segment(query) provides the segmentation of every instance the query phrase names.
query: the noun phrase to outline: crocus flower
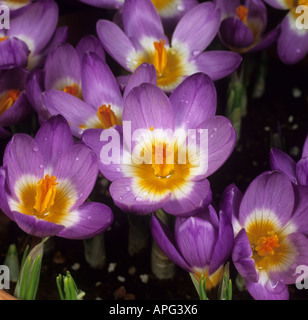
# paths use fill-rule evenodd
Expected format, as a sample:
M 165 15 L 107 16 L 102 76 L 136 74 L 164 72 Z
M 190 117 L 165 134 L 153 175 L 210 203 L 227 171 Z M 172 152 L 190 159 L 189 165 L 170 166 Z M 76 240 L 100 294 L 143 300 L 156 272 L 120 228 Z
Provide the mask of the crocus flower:
M 233 185 L 229 186 L 223 196 L 223 205 L 225 212 L 231 215 L 236 238 L 232 255 L 233 262 L 238 271 L 245 280 L 246 287 L 254 299 L 261 300 L 277 300 L 288 299 L 289 295 L 287 285 L 295 283 L 298 276 L 295 269 L 300 265 L 307 265 L 308 261 L 307 216 L 307 199 L 308 191 L 307 186 L 302 198 L 297 198 L 291 182 L 286 175 L 277 171 L 270 171 L 260 175 L 250 184 L 243 197 L 237 188 Z
M 211 2 L 202 3 L 189 10 L 180 20 L 175 28 L 170 43 L 164 32 L 161 20 L 154 6 L 150 0 L 141 1 L 133 0 L 126 0 L 123 7 L 123 25 L 124 31 L 114 23 L 107 20 L 99 20 L 97 24 L 97 33 L 105 49 L 110 55 L 115 60 L 127 71 L 132 72 L 141 64 L 146 62 L 154 65 L 157 73 L 157 85 L 166 92 L 172 91 L 188 76 L 198 72 L 203 72 L 207 74 L 214 80 L 221 79 L 236 70 L 242 59 L 236 52 L 216 51 L 203 52 L 217 34 L 221 18 L 220 10 Z
M 113 147 L 112 153 L 123 155 L 123 159 L 130 155 L 132 150 L 141 150 L 132 154 L 132 161 L 108 161 L 101 151 L 107 145 L 101 134 L 107 134 L 108 130 L 111 136 L 117 136 L 116 128 L 105 130 L 90 129 L 83 132 L 82 141 L 93 149 L 99 160 L 100 171 L 104 177 L 111 181 L 110 192 L 115 204 L 124 211 L 142 214 L 147 214 L 161 208 L 168 213 L 175 215 L 186 215 L 209 204 L 211 200 L 211 194 L 209 182 L 206 178 L 214 172 L 227 160 L 234 148 L 236 133 L 231 123 L 227 118 L 220 116 L 215 116 L 216 108 L 216 91 L 212 80 L 205 74 L 199 73 L 189 77 L 171 94 L 170 98 L 158 87 L 150 83 L 144 83 L 129 92 L 125 100 L 122 119 L 123 123 L 123 141 Z M 132 138 L 136 132 L 136 139 L 132 142 L 126 131 L 125 123 L 129 123 Z M 197 132 L 190 137 L 196 140 L 195 144 L 187 142 L 190 129 Z M 150 159 L 142 161 L 142 150 L 145 150 Z M 200 152 L 199 163 L 195 162 L 196 149 Z M 155 161 L 156 145 L 161 154 Z M 200 135 L 208 133 L 208 144 Z M 170 151 L 167 147 L 173 145 L 174 149 Z M 193 144 L 198 148 L 193 150 Z
M 151 228 L 153 237 L 155 241 L 164 253 L 176 264 L 191 274 L 198 284 L 202 275 L 206 277 L 206 289 L 209 290 L 218 285 L 221 281 L 224 270 L 224 266 L 230 255 L 233 247 L 234 239 L 232 226 L 228 216 L 221 211 L 218 216 L 214 208 L 210 205 L 203 210 L 203 212 L 192 217 L 184 218 L 177 217 L 175 220 L 174 233 L 154 214 L 151 219 Z
M 296 20 L 300 17 L 301 13 L 296 13 L 296 8 L 301 5 L 305 5 L 308 6 L 308 0 L 297 0 L 293 1 L 287 0 L 263 0 L 267 3 L 275 8 L 280 9 L 289 10 L 289 11 L 283 20 L 281 24 L 281 31 L 280 35 L 278 39 L 278 55 L 282 61 L 286 64 L 294 64 L 300 61 L 307 55 L 308 51 L 308 30 L 305 28 L 297 28 Z
M 264 34 L 267 24 L 267 9 L 262 0 L 247 0 L 243 1 L 237 0 L 231 0 L 227 1 L 223 0 L 215 0 L 216 5 L 222 10 L 222 22 L 219 31 L 219 36 L 223 44 L 232 50 L 241 53 L 264 50 L 275 42 L 279 34 L 279 28 L 275 29 L 266 35 Z
M 282 151 L 273 147 L 270 154 L 270 162 L 272 170 L 278 170 L 284 172 L 290 179 L 295 185 L 308 185 L 308 136 L 307 136 L 303 147 L 301 159 L 297 163 L 288 155 Z
M 90 149 L 81 144 L 74 145 L 69 125 L 62 116 L 56 116 L 51 118 L 43 124 L 33 139 L 28 135 L 20 133 L 14 135 L 6 148 L 3 161 L 3 167 L 0 171 L 0 206 L 3 212 L 11 219 L 16 222 L 21 229 L 27 233 L 38 237 L 57 236 L 74 239 L 80 239 L 92 237 L 105 230 L 112 223 L 113 217 L 111 209 L 102 203 L 85 202 L 92 190 L 96 181 L 98 170 L 96 157 Z
M 58 18 L 58 7 L 55 1 L 51 0 L 47 0 L 45 1 L 38 1 L 23 8 L 20 14 L 13 16 L 10 20 L 10 29 L 6 29 L 0 30 L 0 68 L 13 66 L 18 67 L 26 67 L 30 69 L 34 69 L 41 64 L 42 60 L 46 55 L 46 51 L 56 43 L 63 40 L 67 35 L 67 27 L 62 27 L 56 30 Z
M 44 70 L 38 70 L 32 71 L 27 84 L 27 95 L 33 107 L 39 115 L 41 124 L 51 116 L 51 113 L 47 110 L 43 100 L 43 92 L 47 90 L 59 90 L 64 92 L 68 95 L 74 96 L 80 99 L 82 98 L 81 75 L 82 61 L 83 55 L 87 52 L 94 52 L 105 62 L 105 53 L 99 40 L 92 35 L 81 38 L 75 48 L 71 45 L 67 43 L 63 43 L 59 44 L 49 52 L 44 66 Z
M 72 47 L 66 55 L 66 59 L 70 59 L 71 63 L 69 67 L 70 71 L 67 70 L 65 81 L 69 79 L 70 84 L 66 81 L 63 82 L 59 81 L 61 76 L 63 77 L 63 70 L 67 68 L 62 67 L 61 59 L 55 59 L 54 56 L 60 55 L 62 50 L 69 49 L 69 44 L 55 51 L 48 60 L 45 68 L 46 74 L 53 74 L 54 86 L 57 82 L 58 87 L 54 89 L 45 91 L 43 99 L 44 104 L 51 115 L 61 114 L 67 119 L 71 126 L 72 132 L 76 137 L 80 137 L 85 130 L 91 128 L 98 128 L 107 129 L 116 125 L 121 125 L 122 121 L 122 114 L 124 99 L 120 90 L 119 85 L 108 65 L 94 53 L 90 52 L 85 53 L 82 60 L 80 68 L 78 68 L 78 56 L 72 52 Z M 139 84 L 144 81 L 149 81 L 147 75 L 147 68 L 141 67 L 135 74 L 127 87 L 132 87 Z M 52 84 L 46 85 L 47 88 L 51 88 Z M 71 87 L 76 93 L 74 97 Z M 156 81 L 155 74 L 151 77 Z
M 21 68 L 13 68 L 9 69 L 0 69 L 0 126 L 4 127 L 8 127 L 16 124 L 24 120 L 31 111 L 31 107 L 28 101 L 25 91 L 26 83 L 29 72 Z

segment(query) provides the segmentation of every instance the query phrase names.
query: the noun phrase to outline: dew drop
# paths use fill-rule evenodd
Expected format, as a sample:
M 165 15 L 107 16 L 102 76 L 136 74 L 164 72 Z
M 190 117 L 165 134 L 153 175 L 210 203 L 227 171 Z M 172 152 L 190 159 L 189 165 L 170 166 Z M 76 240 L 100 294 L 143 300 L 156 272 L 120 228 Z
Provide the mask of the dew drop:
M 37 152 L 38 150 L 37 146 L 36 148 L 35 146 L 33 149 L 34 152 Z
M 123 199 L 122 195 L 121 197 L 120 195 L 119 200 L 122 201 Z
M 214 131 L 217 132 L 217 128 L 214 128 Z
M 142 200 L 143 199 L 137 196 L 135 199 L 137 202 L 141 202 Z
M 126 188 L 126 192 L 127 190 L 128 192 L 132 189 L 128 186 L 126 186 L 125 190 Z
M 80 158 L 76 157 L 76 161 L 79 161 L 79 159 Z
M 119 172 L 120 172 L 121 169 L 120 168 L 116 168 L 116 171 Z
M 211 133 L 210 138 L 213 138 L 213 134 L 212 135 Z
M 199 55 L 201 52 L 201 50 L 194 50 L 193 52 L 193 56 L 195 56 L 195 57 Z
M 177 10 L 180 11 L 184 11 L 185 10 L 185 6 L 183 4 L 179 4 L 177 7 Z

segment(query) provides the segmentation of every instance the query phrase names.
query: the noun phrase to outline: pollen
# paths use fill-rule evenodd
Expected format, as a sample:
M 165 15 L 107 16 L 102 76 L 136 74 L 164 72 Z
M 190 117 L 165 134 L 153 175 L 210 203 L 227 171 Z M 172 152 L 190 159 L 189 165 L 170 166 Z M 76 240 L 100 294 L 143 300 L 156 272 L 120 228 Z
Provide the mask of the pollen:
M 239 19 L 246 24 L 247 22 L 248 10 L 249 9 L 242 5 L 240 5 L 240 6 L 236 8 L 236 13 Z
M 159 42 L 155 42 L 153 43 L 155 50 L 153 61 L 153 64 L 156 70 L 158 75 L 162 75 L 166 66 L 167 66 L 167 51 L 165 47 L 165 40 L 160 40 Z
M 54 203 L 54 201 L 56 193 L 56 185 L 58 184 L 56 181 L 56 177 L 54 176 L 49 177 L 48 173 L 44 178 L 39 181 L 37 185 L 37 192 L 35 197 L 35 201 L 34 210 L 36 211 L 37 215 L 41 215 L 47 213 L 50 208 Z
M 105 106 L 107 105 L 102 105 L 102 106 L 98 108 L 97 115 L 101 123 L 103 129 L 107 129 L 112 127 L 116 125 L 120 125 L 121 124 L 119 120 L 111 108 L 111 105 Z
M 0 37 L 0 42 L 1 42 L 7 39 L 9 37 L 3 36 L 5 37 Z
M 265 257 L 266 256 L 270 256 L 274 255 L 275 251 L 275 248 L 281 247 L 280 246 L 278 242 L 278 238 L 277 235 L 273 234 L 275 235 L 264 236 L 258 239 L 260 240 L 257 241 L 257 245 L 255 248 L 259 256 Z
M 19 98 L 20 92 L 19 90 L 11 89 L 1 98 L 0 99 L 0 116 L 14 104 L 17 100 Z
M 154 131 L 154 127 L 152 126 L 150 126 L 149 129 L 150 131 Z
M 63 90 L 65 92 L 76 97 L 80 96 L 79 95 L 79 88 L 77 84 L 75 82 L 74 84 L 70 86 L 66 86 Z
M 298 5 L 304 5 L 308 6 L 308 0 L 298 0 Z

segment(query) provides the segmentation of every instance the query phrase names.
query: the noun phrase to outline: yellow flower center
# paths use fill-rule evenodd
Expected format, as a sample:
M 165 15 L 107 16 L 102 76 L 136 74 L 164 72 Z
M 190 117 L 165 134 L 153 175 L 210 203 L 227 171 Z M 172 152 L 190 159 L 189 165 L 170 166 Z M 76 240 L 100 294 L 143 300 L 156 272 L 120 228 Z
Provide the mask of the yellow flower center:
M 236 13 L 239 19 L 246 24 L 247 22 L 248 10 L 249 9 L 242 5 L 240 5 L 240 6 L 236 8 Z
M 0 116 L 14 104 L 14 102 L 16 102 L 20 94 L 20 92 L 19 90 L 11 89 L 1 98 L 0 99 Z
M 103 130 L 104 129 L 107 129 L 112 127 L 116 125 L 120 125 L 121 124 L 119 120 L 111 108 L 111 105 L 105 106 L 107 105 L 102 105 L 102 106 L 98 108 L 97 115 L 102 125 Z
M 259 256 L 263 256 L 263 257 L 271 255 L 274 255 L 275 251 L 274 252 L 275 248 L 281 247 L 280 246 L 278 242 L 278 238 L 277 235 L 274 234 L 272 235 L 260 237 L 258 241 L 257 240 L 257 245 L 255 248 Z
M 75 82 L 74 84 L 70 86 L 66 86 L 63 90 L 65 92 L 76 97 L 79 97 L 79 87 Z
M 56 192 L 56 185 L 58 184 L 56 181 L 56 177 L 54 176 L 49 177 L 48 173 L 43 179 L 39 180 L 39 181 L 37 185 L 37 192 L 35 197 L 35 201 L 34 208 L 38 216 L 46 214 L 50 208 L 54 203 Z
M 4 37 L 0 37 L 0 42 L 4 41 L 5 40 L 9 38 L 5 36 Z
M 165 39 L 164 41 L 160 40 L 159 42 L 155 42 L 153 43 L 155 50 L 153 61 L 153 64 L 156 70 L 158 75 L 160 76 L 163 74 L 164 70 L 167 65 L 167 51 L 165 47 Z
M 173 155 L 169 156 L 169 151 L 166 143 L 162 143 L 162 144 L 156 147 L 154 144 L 152 147 L 152 166 L 154 173 L 154 175 L 158 177 L 159 178 L 168 178 L 173 174 L 174 170 L 174 165 L 172 162 Z M 158 155 L 159 160 L 157 160 L 157 153 Z
M 308 6 L 308 0 L 298 0 L 298 5 L 304 5 Z

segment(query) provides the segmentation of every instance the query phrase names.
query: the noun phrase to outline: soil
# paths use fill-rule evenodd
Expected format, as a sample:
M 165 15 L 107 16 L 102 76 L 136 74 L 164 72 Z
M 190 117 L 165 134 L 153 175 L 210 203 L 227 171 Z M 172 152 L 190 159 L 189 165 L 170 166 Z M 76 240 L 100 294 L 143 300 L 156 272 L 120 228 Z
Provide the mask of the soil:
M 182 300 L 199 299 L 188 273 L 177 267 L 174 280 L 159 280 L 151 272 L 151 241 L 150 229 L 147 246 L 137 254 L 132 256 L 128 252 L 128 220 L 127 215 L 114 206 L 110 197 L 102 194 L 101 190 L 94 190 L 90 198 L 111 205 L 116 220 L 110 229 L 105 232 L 106 258 L 105 266 L 100 270 L 92 269 L 85 259 L 83 241 L 63 239 L 55 237 L 48 240 L 43 260 L 40 284 L 37 300 L 59 300 L 56 284 L 56 276 L 69 270 L 80 289 L 86 293 L 84 300 L 100 299 L 104 300 L 125 299 L 148 300 Z M 260 174 L 269 169 L 269 153 L 271 146 L 279 147 L 292 156 L 295 160 L 299 160 L 303 144 L 307 134 L 308 114 L 308 59 L 292 66 L 287 66 L 278 60 L 275 45 L 267 51 L 268 63 L 268 73 L 266 79 L 266 88 L 262 97 L 255 99 L 251 98 L 252 88 L 255 78 L 251 76 L 251 84 L 248 89 L 248 99 L 247 116 L 243 118 L 240 138 L 232 155 L 219 171 L 209 177 L 214 197 L 214 202 L 218 205 L 221 194 L 229 184 L 235 183 L 243 193 L 251 181 Z M 72 1 L 59 1 L 60 11 L 60 24 L 67 24 L 74 32 L 70 34 L 69 42 L 75 44 L 84 35 L 95 32 L 95 22 L 101 18 L 111 18 L 113 14 L 105 10 L 100 10 Z M 0 211 L 0 265 L 4 262 L 8 247 L 12 243 L 17 243 L 20 259 L 26 243 L 31 243 L 32 239 L 22 231 Z M 218 114 L 224 114 L 228 78 L 216 82 L 218 97 Z M 247 300 L 251 298 L 247 291 L 240 292 L 234 282 L 236 271 L 231 267 L 234 291 L 233 296 L 234 300 Z M 308 299 L 308 290 L 299 290 L 290 285 L 290 300 Z M 17 132 L 33 133 L 33 126 L 37 126 L 37 119 L 31 118 L 28 125 L 15 128 Z M 1 150 L 2 154 L 8 140 L 1 140 Z M 148 275 L 148 283 L 141 282 L 141 275 Z M 114 271 L 109 272 L 108 267 L 113 263 L 117 263 Z M 110 64 L 116 75 L 118 66 Z M 13 293 L 14 286 L 12 282 L 9 292 Z M 254 56 L 258 64 L 260 55 Z M 136 273 L 131 274 L 134 268 Z

